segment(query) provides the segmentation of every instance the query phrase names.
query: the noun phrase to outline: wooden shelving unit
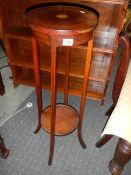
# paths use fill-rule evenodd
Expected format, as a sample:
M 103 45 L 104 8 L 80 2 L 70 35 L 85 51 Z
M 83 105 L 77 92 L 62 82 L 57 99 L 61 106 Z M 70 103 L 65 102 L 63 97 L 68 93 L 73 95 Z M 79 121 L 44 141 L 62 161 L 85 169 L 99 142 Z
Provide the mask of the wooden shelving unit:
M 94 38 L 94 44 L 92 58 L 91 68 L 90 72 L 88 88 L 87 93 L 87 97 L 94 99 L 103 100 L 106 92 L 107 87 L 109 82 L 112 65 L 118 43 L 118 38 L 121 27 L 123 22 L 125 10 L 127 6 L 127 2 L 122 0 L 116 0 L 112 1 L 108 0 L 85 0 L 84 2 L 76 1 L 78 3 L 89 6 L 96 9 L 100 14 L 99 24 L 96 30 Z M 12 22 L 13 23 L 7 22 L 5 26 L 3 22 L 4 34 L 4 41 L 8 56 L 8 60 L 13 74 L 13 78 L 14 84 L 23 84 L 31 86 L 35 86 L 34 79 L 32 52 L 31 39 L 31 32 L 27 26 L 25 22 L 25 10 L 30 6 L 42 2 L 38 0 L 32 0 L 31 2 L 28 0 L 13 0 L 14 6 L 7 0 L 3 8 L 6 21 L 11 18 L 5 11 L 13 11 L 13 13 L 17 15 L 12 17 Z M 75 95 L 81 95 L 81 87 L 82 83 L 84 66 L 86 54 L 86 45 L 78 48 L 70 48 L 70 69 L 69 74 L 70 78 L 69 89 L 69 93 Z M 39 43 L 40 45 L 41 70 L 42 72 L 42 82 L 43 88 L 48 89 L 50 88 L 50 46 L 48 46 L 43 43 Z M 57 85 L 58 90 L 62 92 L 63 90 L 64 64 L 64 51 L 62 47 L 58 48 L 59 55 L 58 60 L 57 75 L 59 78 Z M 53 0 L 49 2 L 55 2 L 58 0 Z M 10 9 L 6 7 L 10 4 Z
M 13 66 L 14 76 L 14 80 L 19 84 L 24 84 L 30 86 L 35 86 L 34 76 L 34 72 L 33 69 L 16 66 Z M 98 82 L 95 82 L 95 86 L 94 87 L 94 82 L 90 80 L 89 82 L 87 96 L 93 99 L 98 99 L 100 100 L 102 98 L 104 86 L 105 85 L 104 82 L 102 87 L 102 83 L 100 87 Z M 76 95 L 80 96 L 81 94 L 82 80 L 81 78 L 71 77 L 70 76 L 69 83 L 69 94 Z M 44 89 L 50 89 L 50 73 L 48 72 L 43 72 L 42 70 L 42 85 Z M 64 78 L 64 76 L 60 74 L 57 74 L 57 90 L 61 92 L 63 92 Z M 99 89 L 98 87 L 99 85 Z M 93 93 L 93 97 L 92 95 Z

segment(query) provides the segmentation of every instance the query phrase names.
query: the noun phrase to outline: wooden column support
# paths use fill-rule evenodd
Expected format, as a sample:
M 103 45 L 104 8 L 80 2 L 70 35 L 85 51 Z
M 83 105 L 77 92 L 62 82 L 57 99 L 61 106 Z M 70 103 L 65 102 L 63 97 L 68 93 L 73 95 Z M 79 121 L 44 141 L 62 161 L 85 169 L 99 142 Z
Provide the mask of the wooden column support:
M 39 53 L 39 45 L 37 41 L 33 38 L 32 39 L 32 49 L 33 53 L 34 69 L 35 75 L 36 91 L 37 100 L 38 112 L 38 124 L 36 130 L 33 132 L 36 133 L 40 130 L 41 126 L 41 121 L 39 120 L 41 120 L 42 104 L 42 92 L 41 87 L 41 83 L 40 79 L 41 81 L 40 74 L 40 62 L 39 58 L 40 60 Z
M 131 143 L 127 142 L 126 140 L 120 139 L 119 138 L 118 144 L 117 144 L 113 159 L 110 161 L 109 166 L 109 170 L 111 171 L 112 175 L 120 175 L 123 169 L 124 169 L 124 165 L 131 159 Z

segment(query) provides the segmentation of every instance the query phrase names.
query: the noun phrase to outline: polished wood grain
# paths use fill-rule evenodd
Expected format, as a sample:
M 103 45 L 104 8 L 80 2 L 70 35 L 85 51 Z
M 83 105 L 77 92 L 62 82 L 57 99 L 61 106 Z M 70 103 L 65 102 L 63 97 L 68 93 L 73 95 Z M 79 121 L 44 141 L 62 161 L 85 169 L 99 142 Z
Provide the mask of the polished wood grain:
M 116 147 L 113 159 L 110 161 L 109 166 L 110 171 L 112 175 L 120 175 L 122 172 L 124 168 L 124 167 L 128 162 L 129 161 L 131 160 L 131 143 L 123 139 L 119 139 L 119 140 Z
M 32 39 L 32 49 L 33 53 L 34 67 L 35 78 L 36 88 L 37 86 L 36 91 L 37 100 L 38 110 L 38 125 L 34 133 L 37 133 L 41 127 L 41 121 L 40 123 L 41 118 L 42 106 L 42 96 L 41 83 L 40 78 L 41 80 L 40 75 L 40 67 L 39 52 L 39 48 L 38 43 L 33 37 Z
M 69 35 L 73 32 L 73 38 L 79 31 L 79 35 L 82 33 L 88 34 L 90 30 L 91 32 L 97 25 L 98 17 L 98 13 L 93 8 L 94 12 L 95 13 L 90 13 L 91 9 L 90 10 L 87 6 L 85 9 L 85 6 L 78 6 L 77 8 L 77 4 L 69 3 L 61 4 L 63 3 L 46 4 L 46 3 L 42 5 L 41 4 L 40 8 L 35 8 L 35 6 L 33 7 L 32 8 L 33 13 L 27 10 L 28 14 L 29 12 L 30 14 L 28 17 L 27 21 L 30 25 L 32 27 L 37 31 L 37 30 L 42 33 L 45 31 L 47 33 L 48 33 L 53 30 L 54 32 L 60 35 L 61 33 L 63 36 L 63 30 L 66 35 L 69 33 Z M 79 44 L 77 39 L 77 41 L 78 45 L 82 44 L 82 38 Z M 44 25 L 43 21 L 47 22 Z M 72 11 L 70 11 L 70 8 L 72 8 Z M 34 27 L 34 24 L 37 24 L 37 26 L 35 25 Z M 86 42 L 86 37 L 85 40 L 84 42 Z M 75 45 L 75 40 L 74 43 L 73 45 Z M 50 11 L 51 13 L 48 12 Z M 60 30 L 61 27 L 61 32 Z M 90 21 L 89 19 L 90 17 Z M 74 28 L 74 32 L 73 30 Z
M 78 121 L 79 115 L 78 117 L 78 112 L 72 107 L 68 105 L 62 104 L 57 104 L 56 107 L 56 111 L 55 128 L 55 135 L 59 136 L 66 135 L 70 133 L 76 129 L 77 127 Z M 41 121 L 42 127 L 49 133 L 51 133 L 51 108 L 50 106 L 46 108 L 45 109 L 42 114 Z
M 32 8 L 27 10 L 26 20 L 29 26 L 32 31 L 32 43 L 33 49 L 34 69 L 35 73 L 36 85 L 38 113 L 38 126 L 36 130 L 37 132 L 42 124 L 43 129 L 50 133 L 50 150 L 48 166 L 52 164 L 54 150 L 55 140 L 55 135 L 63 135 L 68 134 L 75 130 L 78 123 L 78 135 L 79 141 L 82 147 L 87 148 L 82 137 L 82 125 L 84 109 L 86 97 L 88 81 L 90 67 L 91 63 L 93 44 L 93 35 L 96 27 L 98 23 L 98 19 L 99 15 L 96 11 L 89 8 L 83 8 L 71 3 L 62 5 L 60 4 L 47 4 L 40 7 L 32 10 Z M 70 51 L 69 46 L 72 47 L 72 45 L 76 47 L 86 43 L 87 47 L 86 53 L 85 64 L 83 76 L 83 80 L 81 92 L 81 97 L 80 112 L 79 117 L 74 108 L 68 106 L 68 94 L 69 78 L 70 56 Z M 51 75 L 50 79 L 51 83 L 50 92 L 50 106 L 42 111 L 42 104 L 40 68 L 40 53 L 38 49 L 38 41 L 46 44 L 50 46 L 51 52 L 51 58 L 50 62 L 51 70 Z M 65 65 L 64 82 L 64 104 L 56 104 L 57 82 L 58 77 L 56 76 L 57 70 L 57 65 L 58 59 L 62 59 L 56 55 L 58 53 L 59 56 L 60 46 L 64 46 Z M 64 43 L 65 39 L 71 41 L 71 43 Z M 41 115 L 41 124 L 40 121 L 40 113 Z M 56 51 L 58 46 L 58 52 Z M 88 21 L 84 19 L 88 19 Z
M 0 6 L 0 38 L 2 38 L 2 3 Z
M 94 35 L 94 39 L 92 60 L 88 86 L 87 93 L 87 97 L 92 99 L 105 101 L 104 99 L 108 85 L 110 81 L 110 76 L 116 53 L 116 49 L 118 44 L 119 33 L 121 30 L 123 22 L 123 18 L 127 7 L 128 1 L 119 0 L 92 0 L 94 1 L 89 0 L 79 1 L 81 0 L 74 1 L 64 0 L 64 2 L 73 3 L 77 3 L 77 5 L 88 6 L 98 11 L 100 15 L 99 18 L 99 22 L 98 26 Z M 25 13 L 26 9 L 39 3 L 47 3 L 42 0 L 11 0 L 13 1 L 5 0 L 7 1 L 1 0 L 2 12 L 2 22 L 3 38 L 6 48 L 11 68 L 13 75 L 13 80 L 14 84 L 24 84 L 30 86 L 35 86 L 34 82 L 33 67 L 33 62 L 31 48 L 31 42 L 30 31 L 28 32 L 29 29 L 25 20 Z M 83 77 L 83 69 L 78 69 L 78 67 L 84 67 L 85 61 L 85 53 L 82 48 L 86 49 L 86 45 L 84 46 L 79 46 L 81 49 L 75 48 L 71 48 L 70 53 L 70 59 L 69 80 L 69 90 L 68 88 L 70 94 L 81 95 L 81 84 Z M 43 65 L 43 59 L 41 59 L 42 81 L 42 87 L 49 89 L 50 87 L 50 82 L 42 78 L 48 75 L 48 80 L 50 76 L 50 50 L 47 46 L 40 42 L 40 55 L 47 58 L 47 62 Z M 57 73 L 64 75 L 64 57 L 62 56 L 64 51 L 61 51 L 61 62 L 58 63 Z M 63 92 L 64 89 L 60 86 L 63 82 L 63 77 L 60 83 L 59 80 L 58 86 L 58 90 Z M 62 2 L 59 0 L 48 0 L 48 3 L 57 2 Z M 24 73 L 23 69 L 28 69 L 29 74 Z M 44 56 L 44 51 L 45 50 L 49 53 Z M 70 86 L 70 84 L 74 84 L 76 81 L 77 78 L 77 84 Z M 74 90 L 74 86 L 79 88 L 75 89 Z M 9 44 L 12 47 L 8 47 Z M 13 57 L 11 56 L 13 52 Z
M 69 75 L 70 61 L 70 48 L 69 47 L 65 47 L 64 49 L 65 53 L 65 69 L 64 84 L 64 104 L 68 104 L 68 95 L 69 81 Z
M 78 137 L 81 144 L 83 148 L 86 148 L 86 146 L 82 138 L 82 123 L 84 110 L 85 106 L 86 96 L 87 87 L 89 74 L 91 61 L 92 55 L 91 56 L 92 52 L 91 53 L 93 46 L 93 39 L 91 39 L 90 41 L 89 39 L 88 45 L 86 59 L 84 74 L 83 82 L 82 87 L 81 103 L 80 106 L 79 122 L 78 127 Z

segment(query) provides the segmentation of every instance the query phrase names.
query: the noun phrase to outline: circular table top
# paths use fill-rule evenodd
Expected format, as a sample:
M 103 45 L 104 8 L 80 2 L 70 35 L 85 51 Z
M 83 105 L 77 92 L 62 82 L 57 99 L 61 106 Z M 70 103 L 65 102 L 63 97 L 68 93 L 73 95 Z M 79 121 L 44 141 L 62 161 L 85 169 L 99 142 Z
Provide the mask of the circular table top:
M 98 21 L 98 15 L 93 11 L 92 10 L 76 6 L 58 5 L 55 5 L 51 6 L 45 6 L 35 9 L 34 9 L 27 13 L 27 17 L 26 20 L 28 24 L 29 24 L 31 28 L 40 29 L 38 30 L 45 29 L 51 31 L 58 31 L 63 30 L 61 31 L 67 30 L 65 31 L 70 31 L 70 30 L 87 32 L 95 29 L 97 25 Z

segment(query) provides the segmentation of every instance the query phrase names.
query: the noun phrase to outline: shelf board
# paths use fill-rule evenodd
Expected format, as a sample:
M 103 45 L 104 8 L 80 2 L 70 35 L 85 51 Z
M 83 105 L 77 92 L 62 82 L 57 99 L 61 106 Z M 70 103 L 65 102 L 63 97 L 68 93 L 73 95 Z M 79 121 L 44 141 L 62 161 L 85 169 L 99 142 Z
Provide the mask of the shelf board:
M 16 56 L 16 55 L 15 55 L 13 60 L 10 63 L 11 65 L 16 66 L 34 69 L 33 62 L 31 51 L 26 51 L 26 55 L 25 52 L 24 52 Z M 107 74 L 107 67 L 105 66 L 101 66 L 101 64 L 93 64 L 93 62 L 92 61 L 91 68 L 89 78 L 89 80 L 91 80 L 105 83 Z M 73 77 L 82 78 L 83 78 L 84 70 L 83 68 L 77 65 L 71 65 L 70 68 L 69 72 L 69 76 Z M 48 54 L 45 54 L 44 59 L 42 56 L 41 59 L 41 70 L 44 71 L 50 72 L 50 69 L 51 61 Z M 58 64 L 57 71 L 58 74 L 63 74 L 63 76 L 65 72 L 64 71 L 65 67 L 64 64 Z M 104 74 L 102 73 L 105 72 Z M 16 57 L 16 60 L 15 58 Z
M 101 52 L 106 53 L 113 54 L 115 44 L 115 40 L 117 35 L 117 29 L 115 28 L 111 28 L 110 26 L 110 28 L 103 30 L 102 29 L 96 30 L 94 37 L 94 46 L 93 51 L 97 52 Z
M 31 69 L 28 74 L 26 73 L 24 73 L 18 72 L 16 70 L 16 74 L 14 78 L 15 82 L 19 84 L 22 84 L 30 86 L 35 86 L 34 74 L 32 70 Z M 88 88 L 87 97 L 93 99 L 102 100 L 103 96 L 104 88 L 104 86 L 103 83 L 101 87 L 99 84 L 99 91 L 97 86 L 96 90 L 94 85 L 94 88 L 91 82 L 89 82 Z M 78 78 L 73 78 L 71 77 L 69 85 L 69 94 L 74 95 L 81 96 L 81 92 L 82 86 L 81 80 L 77 79 Z M 42 85 L 43 89 L 47 89 L 50 90 L 50 78 L 49 73 L 45 72 L 42 75 Z M 63 81 L 63 77 L 58 75 L 57 82 L 57 89 L 59 92 L 63 92 L 63 86 L 64 82 Z
M 32 33 L 30 29 L 26 27 L 22 27 L 14 26 L 15 27 L 11 27 L 5 32 L 7 33 L 5 33 L 8 38 L 17 39 L 30 40 L 31 38 L 31 33 Z

